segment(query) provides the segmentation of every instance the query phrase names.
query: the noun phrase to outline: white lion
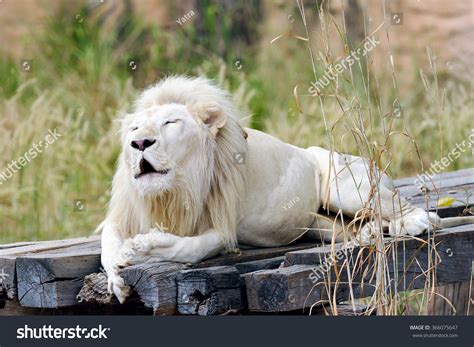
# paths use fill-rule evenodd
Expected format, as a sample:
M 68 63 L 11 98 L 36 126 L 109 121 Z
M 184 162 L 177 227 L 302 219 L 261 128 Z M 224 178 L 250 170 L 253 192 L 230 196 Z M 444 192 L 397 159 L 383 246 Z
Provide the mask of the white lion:
M 287 245 L 305 233 L 310 236 L 339 241 L 349 238 L 344 224 L 316 213 L 323 206 L 329 211 L 355 217 L 375 206 L 368 204 L 369 200 L 379 202 L 379 222 L 372 221 L 364 225 L 358 234 L 366 241 L 377 227 L 387 227 L 391 235 L 419 235 L 431 225 L 441 223 L 437 215 L 412 206 L 393 191 L 388 177 L 371 167 L 369 161 L 353 156 L 347 164 L 340 155 L 318 147 L 298 148 L 259 131 L 241 128 L 237 121 L 238 117 L 227 93 L 204 78 L 169 77 L 143 92 L 135 104 L 135 112 L 123 118 L 121 132 L 122 150 L 113 182 L 112 195 L 107 216 L 99 227 L 102 231 L 102 264 L 108 275 L 109 291 L 115 293 L 120 302 L 124 301 L 130 291 L 119 274 L 119 268 L 151 259 L 188 263 L 195 263 L 225 251 L 233 250 L 239 245 L 266 247 Z

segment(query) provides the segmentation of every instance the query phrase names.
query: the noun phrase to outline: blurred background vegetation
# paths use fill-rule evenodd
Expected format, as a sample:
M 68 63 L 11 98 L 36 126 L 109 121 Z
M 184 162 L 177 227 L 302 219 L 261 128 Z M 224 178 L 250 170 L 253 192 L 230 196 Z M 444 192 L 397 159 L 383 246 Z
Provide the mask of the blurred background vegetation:
M 235 102 L 245 116 L 241 124 L 263 130 L 298 146 L 318 145 L 374 159 L 394 177 L 410 176 L 427 169 L 431 162 L 446 155 L 455 145 L 468 137 L 472 127 L 472 66 L 469 62 L 472 28 L 470 2 L 431 3 L 408 0 L 393 5 L 381 0 L 353 1 L 304 1 L 299 3 L 283 1 L 212 1 L 208 0 L 168 1 L 63 1 L 20 0 L 0 2 L 0 18 L 4 35 L 0 39 L 0 141 L 1 145 L 0 172 L 54 128 L 63 136 L 0 187 L 0 243 L 89 235 L 104 216 L 116 159 L 120 148 L 114 120 L 119 112 L 133 110 L 133 100 L 142 89 L 169 74 L 205 75 L 231 91 Z M 318 97 L 308 94 L 308 86 L 331 65 L 343 58 L 373 32 L 382 43 L 350 70 L 345 71 Z M 473 158 L 469 150 L 451 164 L 447 170 L 471 167 Z M 390 22 L 392 13 L 404 13 L 401 26 Z M 394 106 L 401 106 L 402 117 L 393 116 Z M 453 15 L 461 23 L 452 26 Z

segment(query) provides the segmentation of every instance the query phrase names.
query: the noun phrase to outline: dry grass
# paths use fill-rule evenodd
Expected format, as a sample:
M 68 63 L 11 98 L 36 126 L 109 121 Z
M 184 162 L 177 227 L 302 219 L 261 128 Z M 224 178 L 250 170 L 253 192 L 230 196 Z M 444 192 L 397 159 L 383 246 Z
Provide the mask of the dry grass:
M 468 138 L 471 121 L 469 111 L 472 107 L 472 100 L 462 83 L 448 82 L 442 89 L 438 81 L 436 64 L 431 52 L 427 52 L 431 71 L 420 71 L 419 85 L 424 87 L 423 108 L 401 101 L 399 94 L 397 76 L 389 49 L 387 58 L 391 71 L 391 80 L 380 81 L 373 71 L 371 55 L 337 76 L 326 89 L 315 96 L 305 94 L 308 85 L 294 87 L 295 109 L 299 115 L 295 120 L 280 114 L 279 123 L 268 119 L 267 128 L 287 141 L 302 146 L 308 146 L 314 138 L 324 139 L 325 147 L 337 152 L 350 153 L 365 157 L 389 175 L 405 175 L 412 171 L 420 172 L 426 170 L 426 158 L 439 158 L 461 141 Z M 374 289 L 373 295 L 363 300 L 368 306 L 366 314 L 392 315 L 403 314 L 426 314 L 427 304 L 435 294 L 436 266 L 440 259 L 433 240 L 421 241 L 428 253 L 428 264 L 420 276 L 424 282 L 424 289 L 415 291 L 408 291 L 412 286 L 404 277 L 398 278 L 399 269 L 418 263 L 417 259 L 396 259 L 396 248 L 404 245 L 391 241 L 387 242 L 382 230 L 378 230 L 371 245 L 363 247 L 353 255 L 348 250 L 343 264 L 335 261 L 321 283 L 315 284 L 325 288 L 328 299 L 313 305 L 326 304 L 331 314 L 337 315 L 336 291 L 339 287 L 350 286 L 350 303 L 354 304 L 360 301 L 354 297 L 353 286 L 363 284 L 355 281 L 361 279 Z M 329 52 L 313 52 L 304 6 L 297 0 L 305 32 L 288 35 L 301 41 L 308 48 L 314 82 L 323 75 L 316 68 L 315 56 L 321 56 L 326 69 L 339 61 Z M 345 47 L 345 56 L 349 55 L 348 36 L 343 23 L 337 23 L 323 3 L 318 9 L 323 41 L 329 44 L 331 28 L 336 28 Z M 366 172 L 372 179 L 374 194 L 365 202 L 373 208 L 369 220 L 380 220 L 381 211 L 377 186 L 379 182 L 374 172 Z M 385 35 L 390 43 L 389 27 L 385 25 L 374 28 L 365 28 L 365 37 Z M 470 155 L 465 155 L 459 160 L 468 165 Z M 403 283 L 403 291 L 399 292 L 393 283 Z M 334 240 L 332 242 L 332 258 L 336 259 Z M 397 106 L 403 104 L 401 118 L 397 112 Z M 424 149 L 430 147 L 429 156 Z M 345 282 L 340 278 L 349 278 Z

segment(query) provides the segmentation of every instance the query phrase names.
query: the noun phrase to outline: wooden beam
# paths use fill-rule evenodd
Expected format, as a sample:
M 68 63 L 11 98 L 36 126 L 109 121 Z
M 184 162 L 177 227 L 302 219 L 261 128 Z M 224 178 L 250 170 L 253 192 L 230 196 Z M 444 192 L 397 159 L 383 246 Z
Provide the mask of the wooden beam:
M 73 305 L 77 303 L 76 297 L 83 284 L 83 280 L 86 275 L 99 270 L 100 266 L 100 248 L 95 244 L 80 245 L 76 248 L 70 247 L 66 253 L 50 253 L 16 257 L 17 288 L 19 301 L 21 305 L 26 307 L 47 308 L 55 308 Z
M 318 286 L 313 285 L 309 278 L 312 272 L 313 266 L 307 265 L 295 265 L 289 267 L 270 270 L 257 271 L 244 275 L 247 295 L 248 307 L 249 311 L 262 312 L 280 312 L 291 311 L 309 307 L 314 303 L 327 299 L 326 291 L 322 285 Z
M 0 271 L 5 274 L 0 282 L 0 299 L 12 299 L 16 297 L 17 290 L 16 279 L 16 258 L 30 256 L 41 254 L 54 254 L 68 252 L 72 252 L 75 250 L 95 248 L 100 251 L 100 235 L 95 235 L 93 236 L 62 240 L 56 240 L 22 244 L 15 244 L 10 248 L 4 248 L 0 250 Z
M 1 244 L 0 247 L 0 251 L 6 249 L 12 249 L 18 247 L 22 247 L 36 244 L 39 242 L 37 241 L 33 241 L 31 242 L 18 242 L 6 244 Z
M 102 272 L 98 273 L 93 273 L 88 275 L 84 278 L 83 285 L 76 297 L 79 303 L 85 302 L 95 304 L 117 304 L 119 303 L 115 296 L 108 292 L 108 284 L 107 275 Z
M 399 190 L 401 195 L 407 199 L 410 203 L 418 207 L 437 212 L 441 217 L 448 217 L 459 216 L 467 208 L 474 209 L 474 205 L 468 201 L 468 193 L 474 191 L 474 169 L 466 169 L 457 171 L 442 173 L 434 175 L 431 181 L 426 184 L 427 191 L 422 191 L 414 184 L 418 177 L 412 177 L 394 180 L 394 186 Z M 438 199 L 448 196 L 455 199 L 451 206 L 438 206 Z
M 466 177 L 470 177 L 470 178 L 474 177 L 474 169 L 470 168 L 464 169 L 454 171 L 444 172 L 433 175 L 431 181 L 437 183 L 441 181 L 445 181 L 449 179 L 454 179 Z M 415 186 L 415 180 L 419 177 L 416 176 L 412 177 L 407 177 L 393 180 L 395 187 L 411 186 Z M 453 185 L 452 181 L 449 182 Z
M 179 314 L 206 315 L 216 315 L 223 314 L 227 312 L 240 312 L 244 307 L 244 302 L 242 296 L 242 285 L 240 275 L 237 269 L 233 266 L 219 266 L 209 268 L 185 270 L 178 272 L 176 279 L 177 285 L 177 305 Z
M 132 287 L 146 307 L 151 308 L 155 315 L 169 315 L 177 313 L 177 287 L 175 279 L 178 272 L 189 267 L 185 264 L 166 262 L 147 262 L 143 264 L 126 267 L 121 273 L 126 283 Z
M 264 248 L 255 248 L 245 249 L 234 253 L 230 253 L 205 260 L 198 264 L 192 265 L 198 268 L 217 266 L 232 265 L 239 263 L 255 261 L 284 256 L 287 252 L 311 248 L 318 244 L 317 242 L 298 241 L 290 245 L 280 247 Z

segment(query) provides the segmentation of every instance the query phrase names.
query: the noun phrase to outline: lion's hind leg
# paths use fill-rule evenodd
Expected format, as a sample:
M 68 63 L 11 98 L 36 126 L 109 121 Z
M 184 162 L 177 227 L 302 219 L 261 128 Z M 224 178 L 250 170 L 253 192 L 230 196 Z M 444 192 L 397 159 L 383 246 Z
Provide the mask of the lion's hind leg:
M 390 178 L 376 167 L 374 163 L 359 157 L 340 154 L 318 148 L 313 150 L 319 162 L 321 173 L 321 200 L 322 206 L 334 212 L 350 216 L 361 216 L 369 222 L 361 230 L 359 235 L 364 243 L 377 232 L 388 230 L 389 234 L 393 236 L 409 235 L 413 236 L 420 235 L 434 224 L 439 225 L 439 217 L 434 213 L 428 213 L 422 209 L 412 206 L 394 189 Z

